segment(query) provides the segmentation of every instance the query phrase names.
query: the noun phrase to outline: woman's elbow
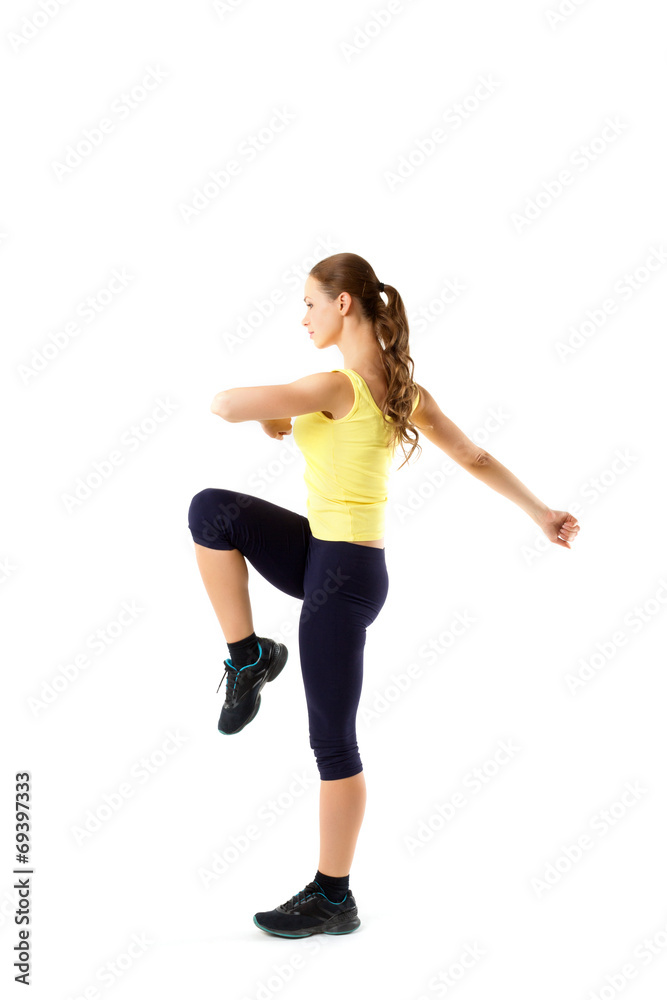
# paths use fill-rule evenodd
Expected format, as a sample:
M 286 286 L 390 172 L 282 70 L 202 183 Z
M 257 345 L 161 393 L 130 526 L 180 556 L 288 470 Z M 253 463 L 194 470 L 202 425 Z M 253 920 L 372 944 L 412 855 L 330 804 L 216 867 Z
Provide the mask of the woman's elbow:
M 226 420 L 230 420 L 229 413 L 228 396 L 226 390 L 216 394 L 212 401 L 210 408 L 212 412 Z
M 473 458 L 472 463 L 473 467 L 481 467 L 489 464 L 491 457 L 487 451 L 483 449 L 478 449 Z

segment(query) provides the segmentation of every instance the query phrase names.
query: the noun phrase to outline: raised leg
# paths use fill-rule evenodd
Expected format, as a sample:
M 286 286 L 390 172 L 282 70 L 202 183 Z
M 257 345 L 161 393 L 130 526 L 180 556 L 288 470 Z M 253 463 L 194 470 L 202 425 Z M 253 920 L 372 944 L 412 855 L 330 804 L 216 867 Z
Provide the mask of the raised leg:
M 227 643 L 236 642 L 249 636 L 254 630 L 248 587 L 248 569 L 245 558 L 238 549 L 222 550 L 206 547 L 194 542 L 198 567 L 205 587 Z

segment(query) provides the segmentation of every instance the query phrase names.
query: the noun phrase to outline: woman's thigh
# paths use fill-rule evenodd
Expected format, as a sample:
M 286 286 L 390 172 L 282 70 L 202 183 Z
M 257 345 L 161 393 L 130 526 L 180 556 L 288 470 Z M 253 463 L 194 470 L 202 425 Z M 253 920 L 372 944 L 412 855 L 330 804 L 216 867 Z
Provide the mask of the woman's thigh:
M 385 602 L 388 592 L 388 578 L 384 549 L 338 541 L 332 542 L 312 538 L 308 554 L 304 583 L 305 594 L 299 622 L 299 641 L 301 665 L 308 709 L 311 739 L 337 739 L 354 734 L 356 717 L 363 681 L 363 657 L 367 628 L 376 618 Z
M 188 514 L 188 525 L 195 542 L 206 547 L 222 550 L 239 549 L 244 556 L 267 581 L 283 592 L 300 599 L 304 599 L 304 579 L 310 543 L 312 536 L 308 520 L 305 516 L 255 496 L 221 488 L 207 488 L 196 494 L 191 502 Z

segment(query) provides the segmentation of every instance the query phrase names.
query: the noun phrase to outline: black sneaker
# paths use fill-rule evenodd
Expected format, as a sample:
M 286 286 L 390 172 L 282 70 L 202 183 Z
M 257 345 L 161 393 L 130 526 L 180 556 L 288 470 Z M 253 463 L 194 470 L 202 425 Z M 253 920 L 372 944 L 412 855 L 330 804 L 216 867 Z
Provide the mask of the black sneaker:
M 267 682 L 275 679 L 284 667 L 288 656 L 287 647 L 268 638 L 258 638 L 260 656 L 254 664 L 237 668 L 232 665 L 231 659 L 225 659 L 225 670 L 217 690 L 227 674 L 226 696 L 218 722 L 218 732 L 228 735 L 236 734 L 255 718 L 261 703 L 260 691 Z
M 303 889 L 286 902 L 272 910 L 256 913 L 253 918 L 255 925 L 266 932 L 283 937 L 305 937 L 316 933 L 335 934 L 345 934 L 356 930 L 360 925 L 355 898 L 349 889 L 342 902 L 335 903 L 328 899 L 318 882 L 312 881 Z

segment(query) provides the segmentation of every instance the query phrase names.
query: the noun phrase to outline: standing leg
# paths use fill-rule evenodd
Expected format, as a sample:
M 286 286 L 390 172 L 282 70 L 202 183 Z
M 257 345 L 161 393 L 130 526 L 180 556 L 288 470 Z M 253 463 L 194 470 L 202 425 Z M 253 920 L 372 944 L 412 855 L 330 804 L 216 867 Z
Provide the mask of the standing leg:
M 383 549 L 313 538 L 311 542 L 310 556 L 304 581 L 305 598 L 299 625 L 299 639 L 302 671 L 307 701 L 311 747 L 314 751 L 320 776 L 320 873 L 335 878 L 349 874 L 366 806 L 366 784 L 356 739 L 356 718 L 363 680 L 363 656 L 368 626 L 374 621 L 385 602 L 388 591 L 388 577 Z
M 365 809 L 366 797 L 365 778 L 356 740 L 355 724 L 363 677 L 363 654 L 367 627 L 377 616 L 387 596 L 388 580 L 383 549 L 342 541 L 331 541 L 311 538 L 304 580 L 304 600 L 299 621 L 299 646 L 308 713 L 310 739 L 320 776 L 320 844 L 319 865 L 313 880 L 279 907 L 254 914 L 254 922 L 260 929 L 277 935 L 299 937 L 320 931 L 329 934 L 347 934 L 361 926 L 356 901 L 349 884 L 349 874 Z
M 334 877 L 341 877 L 349 874 L 365 810 L 366 800 L 366 786 L 363 770 L 357 774 L 347 778 L 335 780 L 322 780 L 320 784 L 320 849 L 318 869 L 324 874 Z

